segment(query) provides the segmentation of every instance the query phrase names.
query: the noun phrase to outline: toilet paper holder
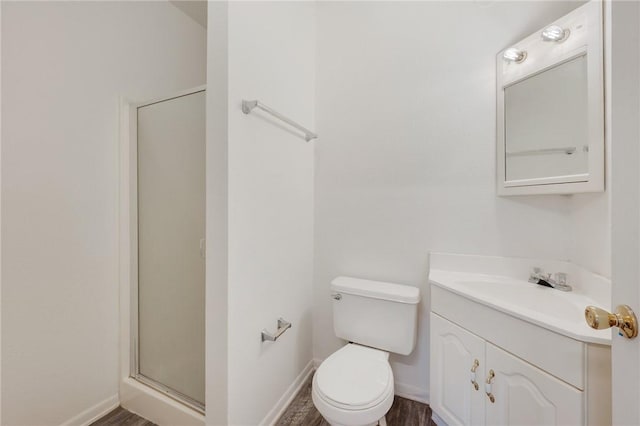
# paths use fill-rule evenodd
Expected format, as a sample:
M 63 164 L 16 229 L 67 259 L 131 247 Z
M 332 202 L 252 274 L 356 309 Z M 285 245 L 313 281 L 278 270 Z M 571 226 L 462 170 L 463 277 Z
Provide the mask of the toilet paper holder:
M 275 341 L 287 330 L 291 327 L 291 323 L 287 321 L 280 317 L 277 322 L 278 328 L 276 332 L 272 333 L 265 329 L 262 330 L 261 337 L 262 342 L 267 341 Z

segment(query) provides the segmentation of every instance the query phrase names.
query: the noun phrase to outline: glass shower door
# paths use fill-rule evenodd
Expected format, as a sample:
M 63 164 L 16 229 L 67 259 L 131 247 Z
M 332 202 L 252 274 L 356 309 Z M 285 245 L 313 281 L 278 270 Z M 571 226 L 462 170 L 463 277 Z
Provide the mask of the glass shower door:
M 204 410 L 205 372 L 205 257 L 204 249 L 205 219 L 205 90 L 137 107 L 137 121 L 138 277 L 138 325 L 136 378 L 193 407 Z

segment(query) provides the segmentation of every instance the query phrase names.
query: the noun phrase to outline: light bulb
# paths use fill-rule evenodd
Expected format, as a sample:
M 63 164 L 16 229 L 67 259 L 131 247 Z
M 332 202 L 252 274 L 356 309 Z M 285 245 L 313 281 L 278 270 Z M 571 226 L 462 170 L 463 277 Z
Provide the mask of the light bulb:
M 569 35 L 570 31 L 568 29 L 566 30 L 558 26 L 554 25 L 545 29 L 541 34 L 541 36 L 544 41 L 561 42 L 567 39 Z
M 527 53 L 516 48 L 511 47 L 513 48 L 508 48 L 503 54 L 503 58 L 508 61 L 517 63 L 521 63 L 522 62 L 526 59 Z

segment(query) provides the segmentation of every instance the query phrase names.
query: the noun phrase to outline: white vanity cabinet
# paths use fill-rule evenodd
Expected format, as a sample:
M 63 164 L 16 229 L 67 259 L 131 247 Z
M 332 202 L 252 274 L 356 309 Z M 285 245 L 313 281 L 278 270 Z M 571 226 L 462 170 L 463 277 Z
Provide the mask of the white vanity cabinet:
M 486 368 L 493 371 L 495 376 L 485 390 L 490 392 L 494 397 L 494 403 L 486 397 L 486 405 L 485 417 L 487 425 L 584 425 L 584 405 L 583 392 L 526 362 L 487 342 L 485 348 L 486 360 Z
M 477 336 L 465 330 L 435 314 L 431 313 L 430 342 L 430 406 L 446 424 L 451 426 L 462 425 L 477 425 L 484 424 L 485 414 L 485 404 L 484 383 L 486 361 L 485 360 L 485 341 Z M 478 385 L 476 390 L 473 380 Z
M 576 388 L 492 344 L 432 312 L 431 317 L 431 409 L 449 426 L 458 425 L 584 425 L 584 392 Z M 487 385 L 491 372 L 493 376 Z
M 576 425 L 603 426 L 612 424 L 611 407 L 611 333 L 591 329 L 583 319 L 586 305 L 610 307 L 610 281 L 567 262 L 438 253 L 430 253 L 430 403 L 434 421 L 439 425 L 545 425 Z M 573 290 L 566 292 L 533 284 L 526 280 L 532 265 L 539 265 L 545 270 L 566 272 L 572 278 Z
M 430 403 L 436 423 L 440 425 L 606 425 L 611 423 L 610 346 L 576 340 L 466 297 L 432 280 L 431 290 L 430 343 Z M 492 370 L 494 375 L 488 387 L 486 382 Z M 490 401 L 487 391 L 493 395 L 495 402 Z M 475 377 L 472 370 L 476 359 Z M 473 382 L 474 378 L 478 385 L 477 391 Z

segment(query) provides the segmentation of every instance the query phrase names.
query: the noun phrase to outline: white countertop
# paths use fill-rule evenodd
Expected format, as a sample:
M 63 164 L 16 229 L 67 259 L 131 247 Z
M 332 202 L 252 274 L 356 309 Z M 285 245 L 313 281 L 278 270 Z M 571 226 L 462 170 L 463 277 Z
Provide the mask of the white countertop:
M 601 297 L 602 291 L 589 295 L 579 287 L 569 293 L 531 283 L 523 279 L 500 275 L 471 272 L 462 272 L 433 268 L 438 265 L 432 263 L 429 276 L 430 283 L 476 302 L 520 319 L 580 341 L 607 345 L 611 345 L 611 330 L 593 330 L 584 321 L 584 310 L 586 306 L 593 305 L 609 309 L 608 302 Z

